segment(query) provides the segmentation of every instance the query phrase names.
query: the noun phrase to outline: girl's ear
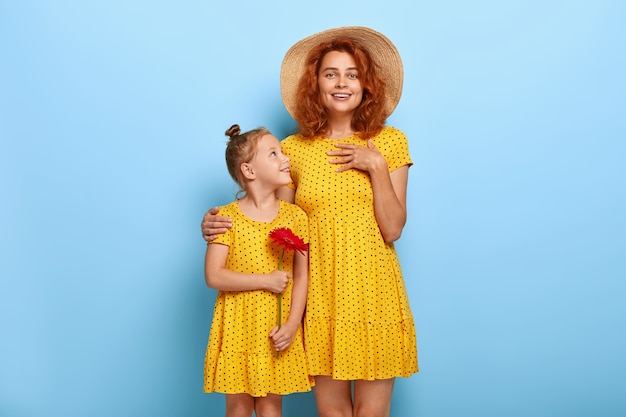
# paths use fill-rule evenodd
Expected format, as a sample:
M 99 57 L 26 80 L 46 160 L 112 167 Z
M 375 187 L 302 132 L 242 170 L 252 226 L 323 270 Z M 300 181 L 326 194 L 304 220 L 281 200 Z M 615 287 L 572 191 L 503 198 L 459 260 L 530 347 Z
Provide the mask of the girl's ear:
M 245 178 L 249 180 L 253 180 L 256 176 L 253 167 L 248 163 L 242 163 L 241 166 L 241 171 Z

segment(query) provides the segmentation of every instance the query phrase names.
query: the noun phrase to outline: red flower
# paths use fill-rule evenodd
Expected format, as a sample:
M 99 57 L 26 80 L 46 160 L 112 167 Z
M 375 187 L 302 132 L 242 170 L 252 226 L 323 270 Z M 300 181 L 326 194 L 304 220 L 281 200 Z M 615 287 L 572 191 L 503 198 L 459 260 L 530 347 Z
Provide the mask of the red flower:
M 296 235 L 288 228 L 278 228 L 271 231 L 269 235 L 273 242 L 284 248 L 284 250 L 293 250 L 302 253 L 308 250 L 308 245 L 300 238 Z
M 283 248 L 279 261 L 278 269 L 281 271 L 282 267 L 285 250 L 290 250 L 297 251 L 303 254 L 306 251 L 308 251 L 308 245 L 288 228 L 278 228 L 271 231 L 269 235 L 273 243 L 277 244 Z M 278 314 L 278 326 L 280 329 L 282 322 L 282 293 L 277 294 Z M 280 352 L 276 351 L 276 356 L 277 360 L 280 356 Z

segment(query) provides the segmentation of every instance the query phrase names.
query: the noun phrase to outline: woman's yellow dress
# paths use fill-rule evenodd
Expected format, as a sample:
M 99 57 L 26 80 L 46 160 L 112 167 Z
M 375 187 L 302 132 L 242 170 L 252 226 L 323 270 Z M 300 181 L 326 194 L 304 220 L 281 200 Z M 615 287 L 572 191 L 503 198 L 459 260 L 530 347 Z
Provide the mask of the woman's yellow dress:
M 299 135 L 292 135 L 281 142 L 283 152 L 291 159 L 291 173 L 296 192 L 296 204 L 308 214 L 310 229 L 310 265 L 309 288 L 305 318 L 305 345 L 310 375 L 324 375 L 343 380 L 369 380 L 408 376 L 418 371 L 416 341 L 414 324 L 400 266 L 393 244 L 385 244 L 374 214 L 372 185 L 368 174 L 357 170 L 335 173 L 339 165 L 329 163 L 328 151 L 336 150 L 335 143 L 366 145 L 365 141 L 355 136 L 339 140 L 323 139 L 305 139 Z M 392 127 L 385 127 L 372 141 L 386 159 L 390 172 L 405 165 L 412 165 L 405 133 Z
M 269 393 L 282 394 L 311 391 L 311 384 L 303 345 L 302 328 L 298 330 L 292 345 L 277 358 L 269 340 L 269 333 L 277 324 L 277 295 L 269 291 L 259 290 L 255 291 L 219 291 L 215 303 L 213 318 L 205 359 L 204 391 L 229 394 L 246 393 L 256 397 L 265 396 Z M 277 269 L 282 248 L 270 241 L 269 233 L 276 228 L 287 227 L 307 243 L 309 237 L 307 215 L 295 205 L 281 201 L 279 215 L 271 222 L 256 222 L 243 215 L 236 201 L 220 209 L 220 215 L 232 218 L 232 229 L 218 237 L 210 244 L 222 244 L 230 246 L 226 267 L 231 270 L 249 273 L 268 273 Z M 292 283 L 291 281 L 283 295 L 283 323 L 290 312 Z M 292 272 L 293 251 L 285 251 L 282 269 Z

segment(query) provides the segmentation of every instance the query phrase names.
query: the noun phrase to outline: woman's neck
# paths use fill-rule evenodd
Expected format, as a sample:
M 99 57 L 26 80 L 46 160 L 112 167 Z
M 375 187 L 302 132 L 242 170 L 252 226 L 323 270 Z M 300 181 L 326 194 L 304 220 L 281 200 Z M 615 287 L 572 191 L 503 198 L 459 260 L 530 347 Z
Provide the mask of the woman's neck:
M 330 130 L 327 136 L 330 139 L 343 139 L 351 136 L 355 133 L 352 129 L 347 129 L 343 130 Z
M 329 125 L 327 135 L 328 139 L 342 139 L 350 136 L 355 133 L 352 127 L 352 114 L 348 115 L 344 115 L 331 117 L 329 121 Z

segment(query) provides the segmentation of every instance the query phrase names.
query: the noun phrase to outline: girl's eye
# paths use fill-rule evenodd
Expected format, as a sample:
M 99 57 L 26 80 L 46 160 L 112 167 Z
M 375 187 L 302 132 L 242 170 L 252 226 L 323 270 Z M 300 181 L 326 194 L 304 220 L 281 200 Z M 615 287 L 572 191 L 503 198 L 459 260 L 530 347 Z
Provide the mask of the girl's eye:
M 333 73 L 327 73 L 326 76 L 326 78 L 334 78 L 335 76 L 335 74 Z
M 271 156 L 276 156 L 276 152 L 274 151 L 272 151 L 270 155 Z
M 349 78 L 352 79 L 357 79 L 358 77 L 358 75 L 356 74 L 349 74 Z

